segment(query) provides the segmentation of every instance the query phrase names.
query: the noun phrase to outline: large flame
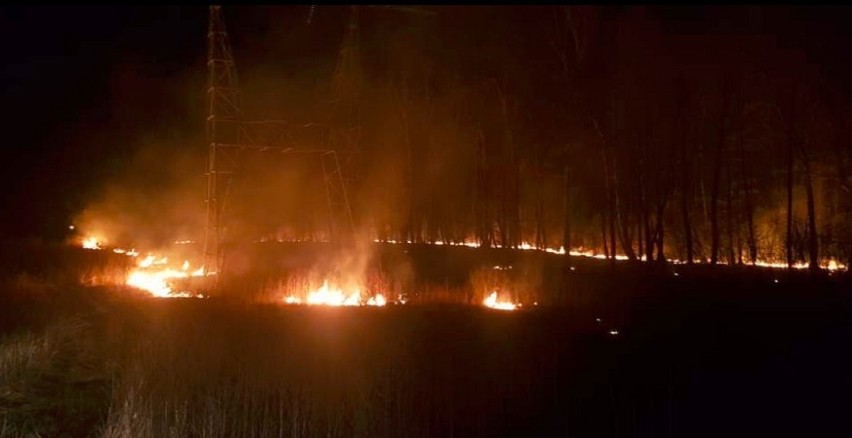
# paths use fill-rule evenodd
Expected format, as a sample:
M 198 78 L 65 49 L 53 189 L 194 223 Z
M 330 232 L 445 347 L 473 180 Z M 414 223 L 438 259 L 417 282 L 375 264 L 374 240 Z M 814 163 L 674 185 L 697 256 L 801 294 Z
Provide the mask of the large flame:
M 180 269 L 177 269 L 166 266 L 151 268 L 154 266 L 159 266 L 149 261 L 155 256 L 148 256 L 139 263 L 137 268 L 130 273 L 126 281 L 126 285 L 147 291 L 156 297 L 181 297 L 200 296 L 187 291 L 174 291 L 172 284 L 174 280 L 187 278 L 204 276 L 203 267 L 191 272 L 190 269 L 189 260 L 185 261 Z M 158 260 L 165 260 L 164 257 Z
M 97 250 L 103 249 L 101 247 L 98 239 L 90 236 L 83 239 L 81 244 L 84 249 L 88 249 Z
M 187 290 L 175 290 L 173 285 L 176 280 L 204 276 L 203 268 L 190 271 L 190 262 L 186 259 L 180 267 L 170 266 L 168 258 L 150 253 L 140 258 L 140 253 L 134 249 L 113 248 L 112 252 L 137 259 L 136 267 L 127 274 L 125 285 L 143 290 L 156 297 L 202 297 L 204 296 Z M 104 249 L 102 240 L 91 235 L 82 239 L 81 244 L 84 249 L 100 250 Z
M 308 294 L 307 300 L 307 304 L 312 305 L 350 306 L 355 306 L 360 304 L 360 291 L 356 290 L 348 294 L 344 293 L 340 288 L 330 288 L 327 279 L 320 288 Z
M 360 306 L 364 305 L 381 307 L 387 305 L 387 299 L 381 294 L 376 294 L 370 297 L 365 302 L 362 298 L 360 288 L 354 288 L 346 292 L 338 286 L 329 286 L 328 280 L 324 280 L 323 285 L 318 289 L 308 292 L 306 300 L 303 300 L 291 294 L 284 298 L 284 302 L 288 304 L 301 304 L 314 305 L 337 306 Z

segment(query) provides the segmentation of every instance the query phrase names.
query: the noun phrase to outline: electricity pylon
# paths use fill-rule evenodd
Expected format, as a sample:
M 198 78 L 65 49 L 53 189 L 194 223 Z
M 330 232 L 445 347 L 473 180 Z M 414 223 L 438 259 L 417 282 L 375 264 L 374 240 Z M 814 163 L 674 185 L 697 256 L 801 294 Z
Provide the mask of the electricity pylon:
M 226 201 L 238 167 L 240 154 L 246 151 L 319 154 L 321 160 L 328 201 L 330 238 L 341 240 L 354 231 L 349 199 L 337 148 L 341 146 L 333 143 L 324 148 L 306 149 L 287 144 L 286 139 L 294 129 L 314 127 L 318 125 L 311 124 L 294 128 L 285 122 L 276 120 L 245 120 L 241 111 L 239 86 L 236 67 L 220 5 L 211 5 L 210 9 L 208 33 L 208 85 L 207 89 L 208 105 L 206 131 L 208 155 L 206 171 L 206 214 L 203 269 L 204 273 L 221 273 L 224 265 L 224 245 L 227 229 L 224 214 Z
M 225 199 L 236 165 L 236 160 L 244 137 L 237 72 L 220 5 L 212 5 L 209 10 L 208 41 L 208 83 L 207 87 L 208 109 L 206 123 L 206 134 L 208 153 L 206 173 L 207 184 L 206 191 L 206 218 L 204 244 L 204 273 L 220 272 L 222 260 L 220 246 L 223 230 L 222 216 Z

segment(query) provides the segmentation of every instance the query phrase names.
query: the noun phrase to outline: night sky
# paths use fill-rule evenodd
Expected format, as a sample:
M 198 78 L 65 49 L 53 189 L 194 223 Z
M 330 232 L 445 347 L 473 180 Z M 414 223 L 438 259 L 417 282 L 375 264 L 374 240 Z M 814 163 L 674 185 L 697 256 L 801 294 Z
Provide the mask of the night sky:
M 4 118 L 0 231 L 3 236 L 61 238 L 71 218 L 104 183 L 122 174 L 129 158 L 150 141 L 167 138 L 203 152 L 203 143 L 193 143 L 203 133 L 207 6 L 180 7 L 3 7 L 0 19 L 4 59 L 0 108 Z M 435 7 L 436 17 L 401 16 L 389 11 L 371 11 L 362 18 L 365 69 L 379 75 L 383 59 L 369 55 L 386 37 L 426 19 L 429 39 L 427 50 L 435 50 L 442 69 L 455 70 L 463 82 L 503 76 L 534 120 L 536 111 L 546 111 L 550 79 L 557 64 L 548 42 L 544 26 L 552 21 L 552 8 Z M 245 77 L 280 74 L 291 79 L 293 87 L 311 86 L 331 74 L 343 34 L 346 10 L 339 6 L 317 6 L 312 24 L 307 24 L 309 6 L 251 7 L 225 6 L 224 11 L 240 72 Z M 658 20 L 664 35 L 762 35 L 776 38 L 778 46 L 802 50 L 839 91 L 852 96 L 849 86 L 852 8 L 668 7 L 650 9 L 649 13 Z M 705 53 L 698 47 L 691 55 L 699 60 Z M 619 14 L 619 7 L 609 7 L 603 14 Z M 199 154 L 198 173 L 203 173 L 203 155 Z

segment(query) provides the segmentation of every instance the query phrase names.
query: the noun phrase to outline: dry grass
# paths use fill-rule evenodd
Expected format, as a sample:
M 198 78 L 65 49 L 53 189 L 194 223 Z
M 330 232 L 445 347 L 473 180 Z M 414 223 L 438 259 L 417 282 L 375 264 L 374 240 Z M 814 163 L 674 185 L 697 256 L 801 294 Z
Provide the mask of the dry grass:
M 375 347 L 383 344 L 357 322 L 334 320 L 342 315 L 316 314 L 306 309 L 188 308 L 178 304 L 161 317 L 138 338 L 132 359 L 126 363 L 112 389 L 112 405 L 103 430 L 103 436 L 163 437 L 168 436 L 375 436 L 375 405 L 373 397 L 378 396 L 388 377 L 394 375 L 388 355 L 394 353 Z M 217 325 L 207 325 L 215 319 Z
M 560 259 L 537 254 L 510 259 L 502 252 L 493 252 L 498 260 L 477 261 L 477 254 L 460 248 L 452 253 L 421 254 L 415 271 L 390 259 L 367 268 L 365 278 L 370 287 L 388 294 L 410 293 L 409 302 L 426 305 L 380 308 L 307 308 L 280 305 L 281 288 L 302 288 L 322 281 L 322 276 L 310 270 L 289 269 L 285 275 L 269 269 L 232 278 L 230 297 L 248 294 L 248 299 L 152 299 L 121 288 L 60 287 L 53 277 L 32 270 L 0 281 L 0 436 L 211 437 L 264 437 L 451 436 L 538 435 L 548 429 L 573 430 L 611 431 L 614 415 L 620 415 L 620 428 L 645 393 L 628 385 L 628 395 L 615 393 L 609 375 L 620 360 L 603 326 L 591 317 L 603 314 L 605 323 L 617 323 L 616 313 L 645 300 L 625 301 L 625 289 L 638 298 L 642 292 L 628 270 L 597 270 L 576 260 L 577 271 L 568 271 Z M 542 299 L 565 305 L 558 313 L 545 309 L 511 314 L 459 306 L 432 306 L 432 302 L 477 304 L 493 288 L 509 291 L 517 301 L 546 292 Z M 644 277 L 647 289 L 662 290 L 656 280 L 677 288 L 685 280 L 664 272 Z M 657 377 L 657 361 L 635 371 L 635 383 Z M 652 395 L 648 406 L 664 406 L 662 395 Z M 690 287 L 689 304 L 696 299 Z M 657 308 L 655 300 L 642 305 Z
M 87 433 L 95 424 L 100 423 L 105 402 L 103 391 L 108 378 L 108 372 L 103 355 L 91 332 L 91 323 L 83 318 L 68 318 L 51 325 L 41 332 L 29 332 L 8 336 L 0 341 L 0 411 L 3 427 L 1 436 L 54 436 Z
M 519 344 L 502 345 L 500 339 L 470 329 L 477 326 L 495 334 L 515 330 L 504 325 L 512 319 L 478 312 L 461 314 L 399 309 L 312 309 L 205 300 L 116 299 L 105 294 L 97 299 L 99 311 L 74 312 L 41 329 L 26 330 L 2 340 L 2 436 L 89 436 L 124 437 L 433 436 L 471 428 L 481 434 L 499 426 L 500 419 L 491 419 L 504 403 L 530 402 L 517 391 L 525 387 L 530 391 L 544 382 L 529 372 L 519 372 L 510 360 Z M 479 360 L 492 362 L 488 367 L 472 366 Z M 435 316 L 445 321 L 436 325 Z

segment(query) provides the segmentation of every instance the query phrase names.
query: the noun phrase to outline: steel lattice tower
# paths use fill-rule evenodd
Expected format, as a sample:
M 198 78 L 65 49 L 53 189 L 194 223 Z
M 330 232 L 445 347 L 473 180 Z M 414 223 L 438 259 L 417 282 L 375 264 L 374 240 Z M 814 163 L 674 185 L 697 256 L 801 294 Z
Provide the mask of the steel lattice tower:
M 347 193 L 345 189 L 346 185 L 338 155 L 335 151 L 341 150 L 346 151 L 358 150 L 361 130 L 360 123 L 360 94 L 362 85 L 361 74 L 359 16 L 359 6 L 349 6 L 349 15 L 346 33 L 340 49 L 338 61 L 332 80 L 332 101 L 328 113 L 330 117 L 329 124 L 332 128 L 329 140 L 332 151 L 322 155 L 322 164 L 330 214 L 329 227 L 332 238 L 339 239 L 354 232 L 354 223 Z
M 329 210 L 329 231 L 331 240 L 343 241 L 354 235 L 354 223 L 340 156 L 358 152 L 360 142 L 360 95 L 362 80 L 360 52 L 359 6 L 351 6 L 346 35 L 341 46 L 337 67 L 332 81 L 334 98 L 328 114 L 330 118 L 324 126 L 327 130 L 323 148 L 305 149 L 288 140 L 295 131 L 323 126 L 311 123 L 300 127 L 292 126 L 283 120 L 245 120 L 241 111 L 239 85 L 236 67 L 220 5 L 211 5 L 209 11 L 207 66 L 208 70 L 206 135 L 208 154 L 206 173 L 207 184 L 205 200 L 206 208 L 203 269 L 205 273 L 221 273 L 224 265 L 223 244 L 227 230 L 224 214 L 226 201 L 231 188 L 241 152 L 247 151 L 320 154 Z M 435 13 L 414 8 L 387 6 L 371 6 L 377 8 L 430 15 Z
M 207 88 L 208 110 L 206 125 L 206 135 L 208 147 L 208 156 L 206 174 L 207 183 L 206 194 L 206 217 L 204 247 L 204 272 L 219 272 L 223 261 L 220 245 L 224 230 L 222 216 L 225 199 L 236 164 L 236 156 L 242 147 L 244 137 L 237 72 L 220 5 L 212 5 L 209 10 L 208 43 L 208 84 Z
M 317 149 L 305 149 L 288 144 L 287 138 L 296 130 L 317 125 L 311 124 L 300 127 L 290 126 L 287 122 L 278 120 L 245 120 L 241 111 L 239 85 L 236 67 L 220 5 L 213 5 L 209 8 L 208 45 L 207 65 L 208 69 L 206 137 L 208 153 L 206 172 L 207 183 L 205 200 L 206 208 L 203 269 L 205 273 L 221 273 L 224 263 L 223 245 L 227 229 L 224 214 L 226 202 L 238 164 L 240 153 L 246 151 L 289 153 L 307 153 L 320 155 L 329 209 L 329 228 L 331 240 L 343 240 L 354 232 L 352 216 L 345 180 L 338 155 L 338 149 L 343 149 L 347 152 L 355 152 L 357 148 L 352 141 L 338 142 L 332 134 L 325 142 L 328 146 Z M 352 41 L 357 41 L 357 23 L 354 30 L 351 26 L 341 53 L 342 59 L 351 59 Z M 357 16 L 352 16 L 350 23 L 357 22 Z M 341 76 L 335 75 L 335 85 Z M 348 102 L 354 101 L 348 96 L 344 99 Z M 351 133 L 353 128 L 345 131 Z M 353 138 L 347 135 L 346 140 Z

